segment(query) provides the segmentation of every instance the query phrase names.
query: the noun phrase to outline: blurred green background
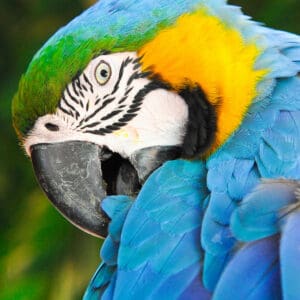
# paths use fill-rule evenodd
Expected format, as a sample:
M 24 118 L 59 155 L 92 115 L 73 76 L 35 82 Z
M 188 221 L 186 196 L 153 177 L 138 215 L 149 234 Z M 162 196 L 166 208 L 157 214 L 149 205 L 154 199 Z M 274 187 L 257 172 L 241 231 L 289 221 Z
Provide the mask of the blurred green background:
M 86 0 L 0 0 L 0 26 L 1 30 L 0 53 L 0 132 L 1 136 L 0 151 L 0 299 L 56 299 L 61 300 L 80 299 L 88 282 L 99 263 L 99 252 L 101 241 L 82 233 L 67 222 L 57 213 L 40 190 L 34 178 L 30 163 L 19 145 L 11 125 L 11 100 L 17 88 L 18 81 L 34 54 L 41 46 L 56 30 L 96 1 Z M 242 6 L 244 11 L 255 19 L 275 28 L 300 33 L 300 0 L 247 0 L 239 0 L 229 2 Z

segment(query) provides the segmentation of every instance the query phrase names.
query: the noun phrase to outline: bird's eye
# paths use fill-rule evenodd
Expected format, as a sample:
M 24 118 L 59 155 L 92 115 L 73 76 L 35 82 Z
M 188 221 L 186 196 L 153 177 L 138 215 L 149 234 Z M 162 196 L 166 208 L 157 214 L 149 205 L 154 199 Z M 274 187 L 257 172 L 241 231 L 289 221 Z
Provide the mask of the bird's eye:
M 111 76 L 111 68 L 109 64 L 104 61 L 100 61 L 100 62 L 96 68 L 95 72 L 95 76 L 97 81 L 100 85 L 103 85 L 107 83 Z
M 45 126 L 49 131 L 59 131 L 59 127 L 55 124 L 51 123 L 46 123 Z

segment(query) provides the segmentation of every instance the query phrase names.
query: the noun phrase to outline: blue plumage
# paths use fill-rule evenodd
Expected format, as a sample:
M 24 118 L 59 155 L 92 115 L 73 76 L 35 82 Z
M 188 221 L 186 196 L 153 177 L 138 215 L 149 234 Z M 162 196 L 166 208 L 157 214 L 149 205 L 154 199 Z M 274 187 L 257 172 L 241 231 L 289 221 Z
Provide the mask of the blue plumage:
M 290 213 L 287 209 L 296 202 L 295 185 L 277 179 L 300 179 L 300 38 L 295 35 L 268 29 L 248 22 L 234 6 L 222 11 L 225 1 L 208 1 L 210 9 L 229 23 L 239 27 L 243 36 L 248 39 L 260 36 L 259 42 L 265 51 L 256 62 L 256 69 L 267 68 L 270 72 L 258 86 L 259 93 L 246 114 L 242 124 L 215 153 L 207 159 L 192 162 L 180 160 L 168 162 L 149 177 L 135 201 L 123 197 L 120 208 L 116 208 L 116 197 L 109 197 L 104 201 L 103 208 L 112 219 L 109 230 L 109 235 L 104 244 L 101 254 L 103 262 L 96 273 L 86 293 L 85 300 L 101 296 L 105 299 L 211 299 L 282 299 L 300 299 L 299 280 L 300 260 L 299 249 L 300 241 L 298 232 L 300 216 L 298 211 Z M 172 20 L 199 1 L 163 1 L 163 5 L 169 5 L 167 20 Z M 131 22 L 126 16 L 127 1 L 100 1 L 98 6 L 121 11 L 128 24 L 120 30 L 132 30 L 135 20 Z M 142 5 L 136 2 L 139 11 L 151 6 L 153 1 L 142 1 Z M 86 13 L 92 15 L 97 6 Z M 261 182 L 262 178 L 276 180 Z M 155 23 L 155 19 L 147 20 L 150 24 Z M 143 19 L 143 13 L 138 18 Z M 251 242 L 245 245 L 240 243 Z
M 129 211 L 124 224 L 118 251 L 117 269 L 115 270 L 116 282 L 113 282 L 114 286 L 113 298 L 118 299 L 143 299 L 146 294 L 149 299 L 155 299 L 159 295 L 163 295 L 164 299 L 175 299 L 185 292 L 189 285 L 193 290 L 198 279 L 198 289 L 201 285 L 199 274 L 201 267 L 202 252 L 200 241 L 200 235 L 202 207 L 207 191 L 205 187 L 205 165 L 201 162 L 173 161 L 165 164 L 163 168 L 158 170 L 149 178 Z M 115 228 L 113 217 L 109 229 L 110 236 L 105 240 L 102 251 L 103 265 L 92 281 L 91 286 L 96 286 L 95 293 L 104 288 L 94 283 L 102 282 L 102 276 L 106 276 L 107 269 L 113 260 L 108 253 L 114 253 L 116 248 L 111 237 L 111 228 Z M 112 206 L 117 205 L 117 201 L 114 197 L 105 199 L 103 207 L 110 217 L 111 216 Z M 92 295 L 93 288 L 90 287 L 86 295 L 86 300 Z M 163 185 L 160 177 L 164 178 Z M 172 191 L 178 191 L 177 195 Z M 106 205 L 111 201 L 112 205 Z M 173 288 L 176 282 L 176 289 Z
M 282 279 L 283 293 L 284 299 L 289 299 L 294 300 L 299 299 L 300 291 L 299 279 L 300 259 L 300 235 L 299 231 L 300 221 L 299 202 L 295 210 L 291 213 L 287 218 L 286 222 L 282 230 L 282 238 L 280 248 L 280 261 L 281 265 Z
M 200 243 L 200 232 L 203 195 L 201 186 L 204 182 L 202 177 L 206 170 L 202 162 L 174 161 L 164 165 L 163 171 L 159 170 L 152 175 L 145 184 L 128 215 L 124 225 L 124 233 L 119 251 L 118 266 L 118 275 L 115 292 L 117 297 L 122 295 L 122 299 L 139 299 L 143 295 L 155 299 L 154 295 L 159 290 L 164 293 L 164 299 L 173 299 L 179 295 L 200 271 L 200 262 L 202 258 L 202 253 Z M 177 282 L 176 289 L 169 289 L 168 281 L 171 276 Z M 144 222 L 141 226 L 135 227 L 137 216 Z M 127 279 L 131 277 L 131 287 L 127 288 Z M 179 191 L 178 198 L 172 189 Z M 186 197 L 180 197 L 183 192 Z M 165 178 L 161 182 L 161 176 Z M 152 230 L 152 234 L 146 235 Z M 167 178 L 163 174 L 168 174 Z M 162 290 L 163 285 L 166 289 Z
M 216 219 L 207 214 L 212 210 L 216 213 L 213 207 L 219 204 L 214 204 L 214 193 L 226 192 L 233 202 L 240 201 L 259 183 L 260 178 L 281 178 L 300 179 L 300 173 L 300 143 L 300 113 L 299 109 L 300 99 L 300 78 L 294 77 L 300 70 L 295 53 L 300 52 L 300 39 L 292 35 L 265 29 L 272 37 L 276 36 L 276 42 L 277 49 L 272 48 L 273 58 L 266 54 L 265 59 L 270 60 L 273 71 L 270 76 L 276 77 L 276 85 L 271 95 L 254 103 L 248 112 L 242 125 L 219 151 L 207 161 L 208 171 L 208 186 L 211 192 L 211 200 L 204 218 L 211 218 L 211 226 L 205 226 L 202 235 L 210 242 L 203 245 L 205 250 L 216 254 L 214 249 L 219 248 L 219 259 L 215 258 L 215 262 L 219 267 L 212 266 L 204 271 L 204 279 L 213 277 L 206 286 L 211 288 L 215 286 L 219 277 L 220 269 L 223 269 L 224 253 L 226 246 L 228 254 L 232 251 L 232 236 L 222 234 L 222 240 L 216 245 L 212 242 L 217 231 L 213 230 Z M 290 52 L 292 57 L 286 56 L 284 60 L 278 50 L 289 49 L 292 40 L 293 52 L 286 51 L 287 56 Z M 220 211 L 218 219 L 227 219 L 228 208 Z M 217 273 L 214 277 L 211 273 Z M 289 60 L 288 65 L 285 60 Z
M 132 204 L 132 199 L 125 196 L 113 196 L 103 201 L 102 205 L 105 211 L 112 221 L 110 222 L 109 229 L 109 236 L 105 240 L 101 249 L 101 256 L 103 261 L 94 275 L 89 286 L 85 292 L 84 299 L 98 299 L 102 297 L 104 299 L 112 299 L 116 278 L 116 274 L 118 259 L 118 253 L 121 234 L 125 218 Z
M 221 277 L 214 294 L 213 299 L 216 300 L 247 299 L 256 300 L 272 300 L 281 299 L 280 269 L 279 265 L 278 248 L 278 237 L 275 237 L 258 241 L 248 245 L 240 250 L 237 253 L 228 265 Z
M 295 203 L 295 183 L 282 181 L 270 181 L 272 180 L 263 182 L 244 198 L 240 206 L 235 211 L 232 216 L 231 223 L 231 229 L 235 237 L 242 241 L 249 241 L 256 240 L 274 235 L 280 231 L 280 211 L 289 206 Z

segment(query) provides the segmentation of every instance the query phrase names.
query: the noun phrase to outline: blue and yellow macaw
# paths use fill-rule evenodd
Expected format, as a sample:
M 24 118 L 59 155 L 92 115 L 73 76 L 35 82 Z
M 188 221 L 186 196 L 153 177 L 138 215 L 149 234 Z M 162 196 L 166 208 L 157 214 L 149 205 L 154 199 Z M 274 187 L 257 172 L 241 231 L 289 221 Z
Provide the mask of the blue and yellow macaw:
M 101 0 L 54 34 L 34 57 L 22 79 L 13 102 L 13 119 L 16 130 L 32 163 L 40 185 L 57 209 L 75 225 L 94 235 L 106 237 L 101 252 L 102 261 L 85 294 L 84 299 L 289 299 L 300 299 L 300 183 L 300 36 L 267 28 L 243 15 L 238 7 L 228 5 L 225 0 L 140 0 Z

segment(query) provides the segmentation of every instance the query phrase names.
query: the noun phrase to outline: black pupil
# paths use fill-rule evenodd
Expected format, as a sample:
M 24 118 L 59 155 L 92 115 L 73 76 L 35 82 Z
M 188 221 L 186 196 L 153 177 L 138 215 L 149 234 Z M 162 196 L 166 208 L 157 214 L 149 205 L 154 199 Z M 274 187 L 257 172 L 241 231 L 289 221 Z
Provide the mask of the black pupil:
M 52 123 L 46 123 L 45 126 L 48 130 L 53 131 L 58 131 L 59 129 L 60 128 L 56 125 Z
M 107 77 L 108 73 L 108 71 L 104 69 L 103 68 L 100 72 L 100 75 L 103 77 Z

